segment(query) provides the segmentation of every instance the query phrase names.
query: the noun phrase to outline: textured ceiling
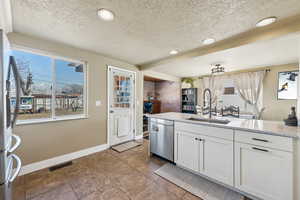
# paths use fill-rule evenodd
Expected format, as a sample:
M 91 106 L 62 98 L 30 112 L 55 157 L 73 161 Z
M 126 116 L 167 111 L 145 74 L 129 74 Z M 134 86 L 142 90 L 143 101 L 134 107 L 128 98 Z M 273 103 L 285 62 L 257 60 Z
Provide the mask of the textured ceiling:
M 77 47 L 94 51 L 130 62 L 134 64 L 141 64 L 168 56 L 168 52 L 172 49 L 177 49 L 181 51 L 187 51 L 201 46 L 201 40 L 208 37 L 212 37 L 218 40 L 221 40 L 241 32 L 254 28 L 256 22 L 261 19 L 270 16 L 276 16 L 280 19 L 300 13 L 300 0 L 12 0 L 13 20 L 13 25 L 14 31 L 64 43 Z M 115 20 L 111 22 L 105 22 L 98 19 L 96 12 L 98 8 L 107 8 L 113 11 L 116 15 Z
M 226 72 L 267 66 L 287 64 L 294 63 L 298 63 L 299 59 L 299 55 L 300 33 L 292 34 L 270 40 L 267 40 L 254 43 L 213 53 L 202 56 L 192 58 L 188 60 L 181 62 L 170 63 L 156 67 L 152 68 L 152 70 L 163 73 L 167 73 L 174 76 L 181 77 L 197 76 L 206 75 L 211 73 L 212 64 L 221 63 L 225 69 Z

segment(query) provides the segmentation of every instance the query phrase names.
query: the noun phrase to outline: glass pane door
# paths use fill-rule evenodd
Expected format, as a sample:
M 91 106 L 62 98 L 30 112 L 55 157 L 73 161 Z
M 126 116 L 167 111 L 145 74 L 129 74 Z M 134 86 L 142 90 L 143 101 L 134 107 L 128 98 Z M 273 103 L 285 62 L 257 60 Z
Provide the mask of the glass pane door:
M 113 85 L 113 102 L 112 106 L 115 108 L 130 108 L 132 103 L 132 76 L 121 75 L 119 74 L 114 74 L 113 79 L 114 84 Z

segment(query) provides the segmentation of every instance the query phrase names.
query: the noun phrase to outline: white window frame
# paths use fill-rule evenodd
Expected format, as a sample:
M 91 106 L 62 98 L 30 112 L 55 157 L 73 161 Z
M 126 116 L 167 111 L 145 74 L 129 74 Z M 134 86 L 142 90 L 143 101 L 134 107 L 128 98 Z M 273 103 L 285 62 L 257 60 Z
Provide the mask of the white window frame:
M 88 63 L 85 61 L 80 60 L 67 57 L 61 56 L 44 51 L 40 50 L 17 45 L 12 45 L 11 49 L 24 52 L 38 55 L 48 57 L 51 59 L 52 79 L 52 91 L 51 96 L 52 94 L 51 116 L 48 118 L 33 119 L 21 120 L 17 120 L 17 125 L 31 124 L 52 122 L 70 120 L 87 119 L 88 117 L 88 85 L 87 87 L 88 81 Z M 56 116 L 55 113 L 55 103 L 56 75 L 55 60 L 62 60 L 64 61 L 78 63 L 83 65 L 84 79 L 83 97 L 84 105 L 84 109 L 83 114 L 70 115 L 60 116 Z

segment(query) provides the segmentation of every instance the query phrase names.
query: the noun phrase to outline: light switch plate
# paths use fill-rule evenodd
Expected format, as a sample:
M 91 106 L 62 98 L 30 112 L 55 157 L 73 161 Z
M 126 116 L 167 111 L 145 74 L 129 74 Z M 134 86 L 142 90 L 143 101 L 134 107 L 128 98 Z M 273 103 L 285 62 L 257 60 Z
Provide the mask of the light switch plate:
M 96 106 L 98 107 L 102 105 L 102 102 L 99 100 L 96 101 Z

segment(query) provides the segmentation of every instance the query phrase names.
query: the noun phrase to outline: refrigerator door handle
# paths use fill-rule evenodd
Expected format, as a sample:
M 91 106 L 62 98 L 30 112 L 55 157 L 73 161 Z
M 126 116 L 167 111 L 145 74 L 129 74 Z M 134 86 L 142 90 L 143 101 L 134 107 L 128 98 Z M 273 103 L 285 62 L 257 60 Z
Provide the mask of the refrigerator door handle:
M 14 171 L 14 172 L 10 178 L 9 176 L 8 182 L 11 183 L 15 180 L 19 173 L 21 169 L 22 163 L 20 159 L 17 155 L 13 154 L 11 154 L 11 157 L 16 161 L 17 165 L 16 169 L 12 171 Z
M 14 134 L 13 133 L 12 138 L 14 138 L 16 142 L 15 142 L 14 146 L 9 149 L 8 152 L 8 153 L 12 153 L 20 146 L 21 142 L 21 138 L 18 136 Z
M 18 114 L 20 105 L 20 101 L 21 85 L 21 78 L 17 68 L 16 62 L 13 56 L 10 56 L 10 64 L 12 68 L 14 76 L 16 88 L 16 104 L 14 112 L 14 114 L 11 125 L 12 125 L 13 128 L 15 126 Z

